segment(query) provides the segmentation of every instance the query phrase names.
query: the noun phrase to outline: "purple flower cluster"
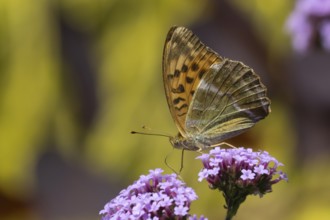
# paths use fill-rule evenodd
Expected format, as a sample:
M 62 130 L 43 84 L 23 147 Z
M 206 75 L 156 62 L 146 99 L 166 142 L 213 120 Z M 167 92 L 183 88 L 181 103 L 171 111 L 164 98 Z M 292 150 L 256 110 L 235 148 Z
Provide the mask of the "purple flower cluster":
M 149 175 L 141 175 L 139 180 L 137 180 L 134 184 L 129 186 L 128 188 L 121 191 L 118 196 L 105 205 L 104 209 L 100 211 L 103 220 L 108 220 L 112 219 L 116 220 L 133 219 L 151 220 L 166 219 L 185 219 L 198 220 L 196 219 L 204 220 L 204 217 L 198 218 L 195 216 L 189 216 L 190 205 L 192 201 L 197 199 L 197 196 L 192 188 L 186 187 L 182 181 L 177 179 L 177 174 L 166 175 L 162 175 L 163 170 L 160 169 L 150 170 Z
M 217 147 L 212 149 L 209 154 L 204 154 L 198 157 L 197 158 L 202 160 L 204 167 L 199 173 L 199 181 L 206 179 L 211 189 L 217 189 L 223 192 L 226 201 L 227 215 L 227 219 L 231 219 L 236 213 L 241 203 L 244 202 L 248 195 L 259 195 L 261 198 L 264 194 L 272 191 L 272 185 L 282 180 L 288 180 L 285 173 L 281 171 L 277 171 L 278 166 L 284 166 L 274 158 L 264 151 L 255 152 L 251 149 L 240 148 L 224 149 Z
M 326 50 L 330 51 L 330 0 L 298 0 L 296 4 L 295 8 L 288 19 L 286 26 L 287 30 L 292 36 L 292 40 L 294 49 L 299 52 L 305 52 L 309 49 L 316 44 L 318 44 Z
M 235 188 L 243 190 L 248 190 L 248 194 L 257 194 L 261 196 L 266 193 L 271 191 L 271 186 L 281 180 L 287 180 L 286 174 L 281 171 L 277 171 L 277 167 L 284 165 L 280 163 L 265 151 L 254 152 L 252 149 L 239 148 L 227 149 L 222 149 L 218 147 L 212 149 L 209 154 L 203 154 L 197 158 L 202 160 L 204 167 L 199 174 L 199 181 L 206 179 L 212 189 L 227 190 L 226 188 Z M 276 179 L 272 178 L 277 175 Z

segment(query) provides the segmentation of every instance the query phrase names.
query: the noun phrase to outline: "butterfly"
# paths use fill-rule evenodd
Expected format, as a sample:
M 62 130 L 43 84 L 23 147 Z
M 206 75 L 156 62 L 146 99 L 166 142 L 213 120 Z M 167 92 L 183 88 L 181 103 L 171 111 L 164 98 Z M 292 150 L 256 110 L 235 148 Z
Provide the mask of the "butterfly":
M 201 42 L 198 37 L 185 27 L 174 26 L 168 32 L 165 43 L 163 53 L 163 79 L 167 101 L 172 116 L 179 131 L 176 136 L 170 137 L 170 141 L 174 148 L 195 151 L 201 151 L 212 147 L 218 145 L 227 139 L 238 135 L 255 125 L 255 123 L 264 118 L 270 113 L 270 99 L 266 96 L 267 91 L 266 87 L 262 84 L 259 77 L 252 69 L 241 62 L 228 59 L 222 57 Z

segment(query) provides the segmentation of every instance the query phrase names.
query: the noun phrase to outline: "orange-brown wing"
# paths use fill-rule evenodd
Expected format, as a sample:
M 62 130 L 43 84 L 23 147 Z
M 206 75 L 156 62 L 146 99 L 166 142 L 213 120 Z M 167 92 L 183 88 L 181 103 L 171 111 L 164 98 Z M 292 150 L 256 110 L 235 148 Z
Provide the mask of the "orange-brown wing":
M 163 78 L 166 96 L 171 114 L 182 136 L 186 136 L 185 128 L 186 116 L 194 93 L 204 73 L 208 72 L 211 66 L 216 63 L 220 63 L 223 59 L 215 52 L 206 46 L 189 30 L 183 27 L 172 27 L 169 31 L 165 42 L 163 54 Z

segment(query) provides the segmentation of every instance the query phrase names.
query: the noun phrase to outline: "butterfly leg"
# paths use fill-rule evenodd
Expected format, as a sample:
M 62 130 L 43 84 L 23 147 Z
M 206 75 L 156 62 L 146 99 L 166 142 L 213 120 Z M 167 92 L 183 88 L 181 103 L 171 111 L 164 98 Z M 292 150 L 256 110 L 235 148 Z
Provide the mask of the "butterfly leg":
M 230 144 L 226 142 L 221 142 L 221 143 L 213 145 L 211 145 L 211 149 L 212 148 L 220 146 L 219 147 L 222 145 L 228 146 L 228 147 L 236 149 L 238 147 L 234 147 L 236 146 Z
M 173 152 L 174 148 L 173 148 L 172 152 L 168 154 L 165 158 L 164 162 L 166 166 L 176 174 L 178 175 L 178 177 L 182 179 L 180 175 L 181 172 L 183 168 L 184 150 L 183 148 L 182 152 L 181 157 L 181 162 L 179 172 L 177 172 L 172 166 L 171 167 L 167 161 L 169 155 Z
M 182 149 L 181 158 L 181 163 L 179 173 L 180 174 L 183 168 L 184 156 L 184 149 Z

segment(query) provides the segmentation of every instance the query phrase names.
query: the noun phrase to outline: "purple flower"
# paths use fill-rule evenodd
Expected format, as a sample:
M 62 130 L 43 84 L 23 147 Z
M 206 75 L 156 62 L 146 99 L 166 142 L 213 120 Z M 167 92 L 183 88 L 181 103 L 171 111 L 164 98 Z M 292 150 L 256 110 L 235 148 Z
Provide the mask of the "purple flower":
M 197 199 L 197 195 L 192 188 L 186 187 L 182 181 L 177 179 L 177 174 L 166 175 L 162 175 L 163 170 L 160 169 L 150 170 L 149 175 L 141 175 L 139 180 L 120 192 L 118 196 L 105 205 L 104 209 L 100 211 L 103 220 L 108 220 L 112 219 L 116 220 L 133 219 L 151 220 L 162 219 L 190 219 L 195 220 L 199 219 L 195 215 L 190 217 L 189 213 L 190 207 L 192 201 Z M 205 220 L 204 216 L 201 216 L 200 220 Z
M 256 174 L 254 174 L 251 170 L 247 170 L 243 169 L 241 170 L 242 174 L 240 177 L 242 180 L 249 180 L 247 179 L 253 180 Z
M 228 219 L 235 215 L 241 203 L 245 200 L 248 195 L 258 195 L 261 197 L 265 194 L 272 191 L 272 185 L 282 180 L 288 180 L 285 173 L 281 171 L 277 171 L 278 166 L 284 166 L 265 151 L 261 151 L 255 152 L 251 149 L 240 148 L 222 149 L 218 147 L 212 149 L 209 154 L 204 154 L 196 158 L 203 160 L 202 161 L 204 168 L 200 171 L 198 180 L 201 181 L 204 179 L 208 182 L 211 189 L 217 189 L 223 192 L 226 201 L 227 215 Z
M 286 24 L 286 28 L 288 32 L 292 35 L 292 41 L 294 49 L 299 52 L 305 52 L 312 47 L 318 45 L 326 50 L 330 51 L 330 26 L 330 0 L 297 0 L 295 8 L 289 17 Z
M 266 168 L 262 165 L 258 165 L 260 166 L 255 166 L 254 168 L 254 172 L 257 174 L 261 174 L 259 175 L 265 174 L 269 174 L 269 173 L 268 169 L 264 169 Z
M 202 215 L 199 219 L 196 215 L 195 215 L 192 216 L 191 217 L 190 215 L 189 220 L 209 220 Z

